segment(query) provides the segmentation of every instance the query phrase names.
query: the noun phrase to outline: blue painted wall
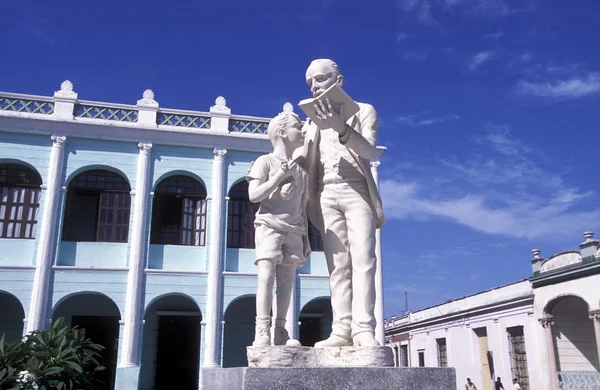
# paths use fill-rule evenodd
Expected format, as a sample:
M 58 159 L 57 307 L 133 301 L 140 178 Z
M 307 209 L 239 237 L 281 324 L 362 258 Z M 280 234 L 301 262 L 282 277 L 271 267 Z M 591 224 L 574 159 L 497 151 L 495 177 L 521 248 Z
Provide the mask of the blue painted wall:
M 62 224 L 66 195 L 64 191 L 59 198 L 60 213 L 57 222 L 55 250 L 55 268 L 52 275 L 47 318 L 68 317 L 76 314 L 91 315 L 124 315 L 129 251 L 130 243 L 76 242 L 62 241 Z M 156 330 L 156 311 L 194 311 L 202 316 L 206 309 L 207 289 L 206 271 L 211 242 L 210 232 L 212 200 L 208 201 L 207 246 L 195 247 L 149 244 L 152 209 L 152 196 L 150 196 L 146 233 L 146 268 L 154 272 L 146 272 L 142 294 L 145 323 L 142 327 L 140 350 L 142 358 L 140 388 L 148 389 L 152 381 Z M 19 331 L 16 309 L 20 306 L 27 317 L 31 298 L 34 269 L 30 267 L 34 264 L 38 238 L 31 240 L 0 239 L 0 289 L 9 294 L 0 293 L 0 332 L 9 331 L 14 337 Z M 71 138 L 65 143 L 65 164 L 62 176 L 62 186 L 66 186 L 76 175 L 89 169 L 107 169 L 121 174 L 135 192 L 138 148 L 136 143 Z M 150 193 L 163 178 L 178 174 L 188 175 L 200 181 L 211 196 L 213 148 L 154 145 L 151 153 Z M 223 295 L 222 316 L 233 302 L 243 297 L 253 297 L 256 292 L 256 267 L 254 263 L 254 250 L 226 248 L 225 217 L 223 231 L 224 270 L 231 273 L 223 276 Z M 49 136 L 0 133 L 0 162 L 16 162 L 30 166 L 39 172 L 45 184 L 47 179 L 49 157 L 52 143 Z M 308 264 L 299 273 L 306 274 L 298 278 L 297 313 L 313 298 L 330 294 L 327 278 L 313 278 L 309 275 L 327 275 L 323 253 L 314 252 Z M 245 319 L 237 325 L 232 320 L 226 334 L 229 351 L 221 351 L 221 358 L 244 347 L 253 331 L 252 320 L 254 304 L 253 298 L 238 312 L 234 305 L 229 313 L 232 318 Z M 237 181 L 242 180 L 259 154 L 230 149 L 225 157 L 226 169 L 225 194 Z M 42 191 L 41 205 L 38 215 L 38 225 L 41 221 L 45 191 Z M 133 217 L 135 197 L 133 193 L 130 221 Z M 204 332 L 200 332 L 201 345 L 204 345 Z M 119 340 L 119 359 L 121 351 L 121 334 Z

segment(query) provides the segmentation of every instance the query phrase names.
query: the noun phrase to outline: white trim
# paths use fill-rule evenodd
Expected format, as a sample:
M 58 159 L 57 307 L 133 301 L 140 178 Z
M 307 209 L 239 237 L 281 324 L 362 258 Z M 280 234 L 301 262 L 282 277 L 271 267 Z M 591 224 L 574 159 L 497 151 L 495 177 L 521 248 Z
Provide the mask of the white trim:
M 159 316 L 163 315 L 166 316 L 184 316 L 197 317 L 201 317 L 202 313 L 198 311 L 197 312 L 177 311 L 166 311 L 162 310 L 164 311 L 156 311 L 156 315 Z
M 253 277 L 257 277 L 258 275 L 257 273 L 241 272 L 223 271 L 222 274 L 226 276 L 242 276 L 246 277 L 248 276 Z
M 0 265 L 0 270 L 4 269 L 9 270 L 35 270 L 36 267 L 35 266 L 17 265 Z
M 329 279 L 329 276 L 327 275 L 320 275 L 302 274 L 298 274 L 298 277 L 305 279 Z
M 70 271 L 107 271 L 111 272 L 120 271 L 129 271 L 129 268 L 114 267 L 108 268 L 89 267 L 71 266 L 53 266 L 52 269 L 59 271 L 69 270 Z
M 148 274 L 172 274 L 193 275 L 206 275 L 209 273 L 206 271 L 193 271 L 177 270 L 173 270 L 151 269 L 147 269 L 147 268 L 143 271 Z

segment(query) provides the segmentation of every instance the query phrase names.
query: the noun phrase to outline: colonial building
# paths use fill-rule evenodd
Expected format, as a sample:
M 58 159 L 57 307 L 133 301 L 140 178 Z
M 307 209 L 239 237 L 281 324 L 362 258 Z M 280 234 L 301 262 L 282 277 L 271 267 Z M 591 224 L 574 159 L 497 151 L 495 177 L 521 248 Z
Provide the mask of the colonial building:
M 500 376 L 506 389 L 516 377 L 524 390 L 548 389 L 581 390 L 600 389 L 600 242 L 587 231 L 579 249 L 562 252 L 545 259 L 540 256 L 540 250 L 534 250 L 532 262 L 533 275 L 528 279 L 389 319 L 385 325 L 386 343 L 394 349 L 397 365 L 401 367 L 456 367 L 458 381 L 457 389 L 462 390 L 468 376 L 480 390 L 494 390 L 493 383 Z
M 29 331 L 45 327 L 61 316 L 68 325 L 84 327 L 93 340 L 107 347 L 103 362 L 108 368 L 103 378 L 107 389 L 181 389 L 198 388 L 202 367 L 246 365 L 245 347 L 253 342 L 256 278 L 253 221 L 256 205 L 249 203 L 245 175 L 256 157 L 272 150 L 265 133 L 269 118 L 233 115 L 221 96 L 207 113 L 161 108 L 148 89 L 136 106 L 79 100 L 70 82 L 65 81 L 53 97 L 0 93 L 0 334 L 5 333 L 8 341 L 16 341 Z M 313 252 L 306 266 L 298 271 L 288 322 L 289 332 L 308 346 L 328 336 L 332 324 L 327 271 L 318 231 L 310 229 Z M 379 278 L 379 321 L 383 324 L 381 285 Z M 379 161 L 373 161 L 372 168 L 375 175 Z M 383 341 L 383 325 L 378 334 Z

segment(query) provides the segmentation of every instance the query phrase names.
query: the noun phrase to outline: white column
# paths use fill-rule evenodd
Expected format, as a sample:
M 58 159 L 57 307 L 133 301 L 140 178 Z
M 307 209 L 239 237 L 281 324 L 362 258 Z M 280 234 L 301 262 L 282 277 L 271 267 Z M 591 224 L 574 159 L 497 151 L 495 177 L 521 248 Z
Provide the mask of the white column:
M 204 363 L 203 367 L 219 367 L 218 354 L 218 350 L 220 342 L 221 322 L 223 251 L 223 239 L 224 197 L 225 161 L 226 149 L 213 149 L 214 159 L 212 173 L 211 217 L 210 226 L 210 247 L 207 288 L 206 325 L 205 334 Z
M 544 329 L 545 337 L 545 341 L 547 353 L 548 367 L 548 374 L 550 385 L 549 390 L 559 390 L 558 375 L 557 371 L 553 337 L 552 332 L 552 326 L 554 323 L 552 316 L 547 316 L 543 318 L 538 320 Z
M 600 365 L 600 310 L 596 310 L 598 311 L 593 311 L 589 313 L 589 318 L 593 321 L 595 333 L 596 344 L 598 355 L 599 362 L 598 362 Z
M 376 298 L 375 307 L 375 317 L 376 321 L 375 336 L 376 339 L 382 346 L 385 345 L 384 318 L 383 282 L 382 265 L 381 229 L 376 229 L 376 251 L 377 265 L 375 279 Z M 379 187 L 378 170 L 381 161 L 371 161 L 371 172 L 377 187 Z
M 291 339 L 297 339 L 296 330 L 297 329 L 296 325 L 297 321 L 296 312 L 296 275 L 295 275 L 292 282 L 293 283 L 291 297 L 289 306 L 288 311 L 286 315 L 286 329 Z
M 129 266 L 125 308 L 122 355 L 120 367 L 136 367 L 139 363 L 138 353 L 139 349 L 139 336 L 142 319 L 141 315 L 143 311 L 141 307 L 142 295 L 143 274 L 145 261 L 146 234 L 149 188 L 150 157 L 152 144 L 148 143 L 138 143 L 139 151 L 137 166 L 133 219 L 130 242 Z
M 30 332 L 38 329 L 42 329 L 47 326 L 46 317 L 46 313 L 49 289 L 49 284 L 52 268 L 56 225 L 59 206 L 58 201 L 60 193 L 61 183 L 64 161 L 64 145 L 67 137 L 52 135 L 51 139 L 53 143 L 51 150 L 42 219 L 39 228 L 39 245 L 36 258 L 36 267 L 33 284 L 32 295 L 30 304 L 29 319 L 27 323 L 27 331 Z

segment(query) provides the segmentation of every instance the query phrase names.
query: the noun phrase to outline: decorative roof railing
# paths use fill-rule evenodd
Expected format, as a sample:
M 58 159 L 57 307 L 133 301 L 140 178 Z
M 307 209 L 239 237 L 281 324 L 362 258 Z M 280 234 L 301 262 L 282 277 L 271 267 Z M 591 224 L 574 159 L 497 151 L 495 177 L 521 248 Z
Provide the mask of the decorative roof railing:
M 265 139 L 270 118 L 248 116 L 232 115 L 231 110 L 226 104 L 226 99 L 220 96 L 215 101 L 215 105 L 211 106 L 209 112 L 192 111 L 160 108 L 151 90 L 144 91 L 142 99 L 138 100 L 136 105 L 119 104 L 91 101 L 78 100 L 78 94 L 73 91 L 73 85 L 70 81 L 66 81 L 61 84 L 60 90 L 55 92 L 53 97 L 47 97 L 0 92 L 0 116 L 7 116 L 35 114 L 38 119 L 41 115 L 50 116 L 60 120 L 82 120 L 87 123 L 116 122 L 129 126 L 135 126 L 161 128 L 173 130 L 182 129 L 205 131 L 215 134 L 228 134 Z M 285 103 L 283 111 L 294 111 L 291 103 Z
M 159 126 L 164 125 L 178 127 L 205 129 L 209 129 L 211 126 L 211 118 L 210 113 L 202 113 L 179 110 L 159 110 L 157 114 L 157 123 Z
M 136 106 L 115 105 L 98 102 L 92 102 L 82 101 L 81 104 L 74 104 L 74 117 L 77 118 L 100 119 L 113 121 L 126 122 L 137 122 L 138 118 L 138 111 Z
M 268 119 L 266 120 L 256 118 L 256 119 L 248 119 L 241 117 L 232 117 L 229 122 L 229 131 L 234 132 L 252 134 L 266 134 L 269 121 Z
M 23 113 L 49 115 L 53 114 L 54 110 L 54 102 L 51 98 L 38 96 L 28 96 L 4 93 L 0 95 L 0 111 L 9 111 Z

